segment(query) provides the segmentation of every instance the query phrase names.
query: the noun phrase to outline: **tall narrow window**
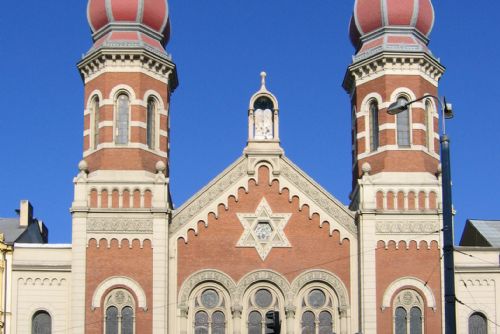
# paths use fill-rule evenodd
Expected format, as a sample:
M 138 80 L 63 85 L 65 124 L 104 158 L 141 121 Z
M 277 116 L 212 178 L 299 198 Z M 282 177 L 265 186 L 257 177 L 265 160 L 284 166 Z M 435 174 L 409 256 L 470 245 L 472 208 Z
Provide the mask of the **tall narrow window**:
M 471 334 L 486 334 L 488 333 L 487 328 L 487 318 L 481 313 L 473 313 L 469 318 L 469 323 L 468 325 L 469 329 L 468 333 Z
M 105 311 L 105 334 L 134 334 L 135 320 L 135 303 L 133 298 L 127 290 L 123 289 L 117 289 L 110 292 L 106 298 L 104 307 Z
M 378 105 L 376 101 L 372 101 L 370 104 L 369 116 L 370 118 L 370 149 L 372 152 L 377 150 L 379 146 L 379 110 Z
M 100 120 L 99 109 L 99 98 L 95 97 L 92 102 L 92 115 L 93 119 L 92 126 L 92 133 L 93 139 L 92 137 L 93 142 L 92 145 L 93 149 L 97 149 L 97 147 L 99 144 L 99 124 Z
M 51 334 L 51 323 L 52 325 L 51 316 L 45 311 L 40 311 L 36 313 L 35 313 L 32 319 L 32 329 L 31 333 L 34 334 Z
M 397 143 L 399 147 L 410 147 L 411 143 L 410 138 L 410 113 L 409 108 L 400 113 L 396 115 L 397 123 Z M 404 103 L 409 102 L 403 96 L 397 99 Z
M 433 148 L 434 135 L 433 114 L 433 110 L 432 103 L 428 100 L 427 99 L 425 106 L 425 119 L 424 119 L 426 131 L 426 146 L 430 152 Z
M 148 148 L 153 149 L 154 149 L 155 143 L 155 129 L 156 107 L 156 102 L 154 98 L 150 98 L 148 99 L 147 108 L 147 141 Z
M 125 94 L 120 94 L 117 100 L 116 123 L 116 141 L 115 139 L 116 144 L 127 144 L 129 139 L 129 107 L 130 109 L 129 97 Z
M 423 300 L 419 294 L 413 290 L 402 290 L 396 297 L 394 303 L 394 332 L 397 334 L 423 334 L 423 315 L 422 311 L 424 306 Z

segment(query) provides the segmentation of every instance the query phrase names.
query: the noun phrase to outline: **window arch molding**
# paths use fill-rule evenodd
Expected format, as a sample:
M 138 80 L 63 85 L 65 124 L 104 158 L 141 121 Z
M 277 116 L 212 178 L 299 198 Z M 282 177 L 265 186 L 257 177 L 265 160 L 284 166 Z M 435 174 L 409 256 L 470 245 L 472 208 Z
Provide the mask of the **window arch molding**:
M 437 308 L 436 304 L 436 300 L 434 295 L 431 289 L 421 280 L 417 278 L 413 277 L 404 277 L 406 278 L 401 278 L 391 283 L 384 293 L 382 303 L 382 310 L 392 307 L 392 302 L 396 295 L 398 293 L 402 290 L 407 289 L 414 290 L 420 293 L 420 294 L 424 299 L 424 305 L 435 310 Z
M 288 281 L 285 277 L 278 273 L 271 270 L 258 270 L 250 273 L 241 278 L 238 284 L 237 289 L 235 293 L 235 301 L 241 301 L 245 300 L 245 296 L 248 292 L 248 290 L 258 282 L 265 285 L 275 286 L 286 299 L 283 303 L 288 304 L 290 301 L 290 285 Z
M 104 104 L 104 97 L 101 91 L 96 89 L 89 94 L 86 103 L 86 109 L 90 111 L 90 110 L 92 106 L 93 99 L 96 97 L 99 99 L 101 108 Z
M 132 104 L 136 104 L 136 95 L 134 90 L 131 86 L 123 84 L 121 84 L 112 88 L 108 97 L 111 101 L 115 101 L 118 96 L 122 93 L 124 93 L 128 95 L 130 99 L 130 103 Z
M 136 281 L 126 277 L 117 277 L 111 277 L 101 282 L 96 289 L 93 294 L 91 307 L 92 311 L 101 306 L 101 303 L 105 295 L 107 295 L 112 288 L 122 287 L 129 291 L 134 295 L 137 300 L 137 307 L 142 308 L 145 312 L 148 309 L 147 304 L 146 295 L 140 284 L 136 282 Z
M 396 101 L 399 97 L 403 97 L 407 99 L 409 100 L 407 101 L 412 101 L 416 99 L 416 96 L 414 92 L 410 89 L 406 87 L 399 87 L 392 92 L 391 95 L 390 99 L 391 103 Z
M 179 292 L 178 308 L 188 307 L 190 297 L 195 288 L 201 284 L 206 284 L 210 282 L 219 286 L 228 291 L 230 299 L 234 299 L 233 293 L 236 289 L 236 285 L 232 278 L 226 274 L 220 271 L 216 270 L 203 270 L 193 274 L 186 279 L 182 285 Z
M 147 102 L 148 99 L 151 98 L 151 97 L 156 99 L 159 107 L 159 111 L 162 112 L 168 112 L 168 110 L 166 110 L 166 107 L 162 97 L 161 96 L 157 91 L 151 89 L 146 91 L 143 97 L 143 101 Z

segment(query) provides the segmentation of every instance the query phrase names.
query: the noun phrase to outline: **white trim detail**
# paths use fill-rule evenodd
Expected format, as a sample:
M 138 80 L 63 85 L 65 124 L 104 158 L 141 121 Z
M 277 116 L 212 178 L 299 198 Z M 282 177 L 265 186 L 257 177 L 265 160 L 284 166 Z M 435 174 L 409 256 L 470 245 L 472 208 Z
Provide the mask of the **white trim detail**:
M 433 292 L 424 282 L 417 278 L 413 277 L 404 277 L 406 278 L 401 278 L 393 282 L 389 286 L 385 291 L 383 296 L 382 307 L 381 305 L 382 310 L 386 309 L 391 307 L 391 301 L 396 292 L 400 289 L 405 287 L 409 288 L 413 287 L 419 290 L 425 296 L 427 306 L 435 311 L 437 307 L 435 298 Z
M 91 308 L 94 309 L 99 308 L 101 300 L 105 293 L 108 289 L 114 286 L 123 286 L 127 287 L 133 291 L 137 299 L 138 307 L 142 308 L 145 311 L 147 311 L 147 306 L 146 295 L 140 284 L 133 280 L 129 278 L 120 276 L 112 277 L 107 279 L 100 283 L 93 294 Z

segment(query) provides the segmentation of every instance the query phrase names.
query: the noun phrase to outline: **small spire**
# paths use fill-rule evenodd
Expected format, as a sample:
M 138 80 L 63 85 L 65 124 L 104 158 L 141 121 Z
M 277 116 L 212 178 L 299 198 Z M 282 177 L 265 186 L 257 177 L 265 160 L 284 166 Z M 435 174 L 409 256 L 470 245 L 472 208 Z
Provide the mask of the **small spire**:
M 266 81 L 267 73 L 263 71 L 263 72 L 260 73 L 261 79 L 261 90 L 267 90 L 266 87 Z

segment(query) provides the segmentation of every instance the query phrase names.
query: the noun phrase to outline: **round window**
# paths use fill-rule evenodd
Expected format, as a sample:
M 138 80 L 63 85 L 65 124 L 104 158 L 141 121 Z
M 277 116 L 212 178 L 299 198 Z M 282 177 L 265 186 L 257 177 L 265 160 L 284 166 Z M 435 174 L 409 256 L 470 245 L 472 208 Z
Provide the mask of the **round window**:
M 314 308 L 318 308 L 324 306 L 326 302 L 326 296 L 323 291 L 319 290 L 315 289 L 317 290 L 313 290 L 309 293 L 308 300 L 310 306 Z
M 261 289 L 256 292 L 255 297 L 255 302 L 258 306 L 262 308 L 266 308 L 270 306 L 272 302 L 273 298 L 271 293 L 267 290 L 265 289 Z
M 201 301 L 202 305 L 209 309 L 212 308 L 216 307 L 219 303 L 219 297 L 218 293 L 214 290 L 209 289 L 211 290 L 206 290 L 202 293 L 201 297 Z

